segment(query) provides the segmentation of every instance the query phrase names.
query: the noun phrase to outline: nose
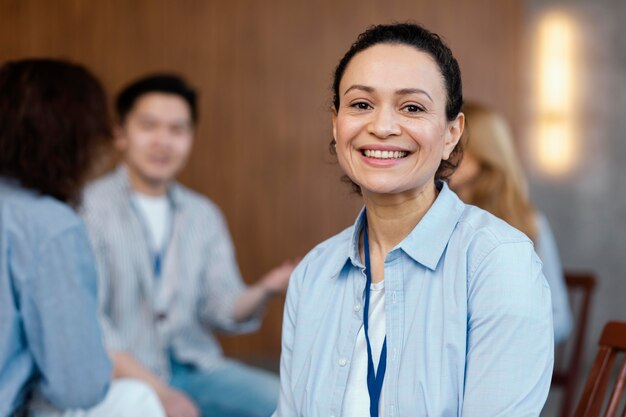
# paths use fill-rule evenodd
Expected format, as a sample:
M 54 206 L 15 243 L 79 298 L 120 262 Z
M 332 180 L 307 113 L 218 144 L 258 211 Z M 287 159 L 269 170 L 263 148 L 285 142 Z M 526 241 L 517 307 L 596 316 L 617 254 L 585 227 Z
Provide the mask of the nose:
M 154 141 L 155 145 L 159 147 L 168 147 L 171 140 L 170 136 L 171 136 L 166 128 L 160 128 L 155 132 Z
M 379 108 L 373 113 L 372 118 L 368 126 L 368 132 L 382 139 L 402 134 L 397 118 L 398 117 L 393 108 L 384 106 L 386 107 Z

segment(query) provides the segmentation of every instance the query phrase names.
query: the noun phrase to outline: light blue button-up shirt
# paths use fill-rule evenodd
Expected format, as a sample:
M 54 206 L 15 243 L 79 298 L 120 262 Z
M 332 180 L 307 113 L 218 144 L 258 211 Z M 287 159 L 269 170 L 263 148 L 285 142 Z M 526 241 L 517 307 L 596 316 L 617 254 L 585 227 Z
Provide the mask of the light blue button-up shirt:
M 18 186 L 16 182 L 0 177 L 0 416 L 7 416 L 24 403 L 28 390 L 36 390 L 51 403 L 61 409 L 91 407 L 104 398 L 111 378 L 112 366 L 104 348 L 98 322 L 96 297 L 97 281 L 95 262 L 84 225 L 76 214 L 66 205 L 50 197 L 41 195 Z
M 525 235 L 485 211 L 463 203 L 441 182 L 438 198 L 413 231 L 387 255 L 384 265 L 387 348 L 387 367 L 384 384 L 385 416 L 390 417 L 424 416 L 503 417 L 538 416 L 547 396 L 553 367 L 553 336 L 550 292 L 531 242 Z M 365 278 L 358 248 L 363 216 L 362 211 L 353 226 L 319 245 L 308 254 L 294 272 L 290 282 L 284 314 L 281 362 L 281 392 L 276 417 L 330 417 L 340 415 L 357 334 L 363 322 L 361 306 L 364 299 Z

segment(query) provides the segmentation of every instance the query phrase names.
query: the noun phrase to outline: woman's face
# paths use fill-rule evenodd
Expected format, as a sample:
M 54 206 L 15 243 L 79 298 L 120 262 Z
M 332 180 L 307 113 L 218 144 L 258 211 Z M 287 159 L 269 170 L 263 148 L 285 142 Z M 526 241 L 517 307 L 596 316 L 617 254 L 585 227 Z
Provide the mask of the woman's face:
M 442 159 L 447 159 L 458 141 L 463 129 L 463 114 L 459 115 L 454 121 L 448 122 L 445 111 L 447 97 L 443 78 L 436 63 L 429 55 L 410 46 L 394 44 L 378 44 L 358 53 L 348 65 L 339 86 L 340 106 L 333 118 L 333 131 L 339 163 L 348 176 L 361 187 L 364 193 L 391 194 L 420 192 L 427 186 L 434 184 L 434 177 Z

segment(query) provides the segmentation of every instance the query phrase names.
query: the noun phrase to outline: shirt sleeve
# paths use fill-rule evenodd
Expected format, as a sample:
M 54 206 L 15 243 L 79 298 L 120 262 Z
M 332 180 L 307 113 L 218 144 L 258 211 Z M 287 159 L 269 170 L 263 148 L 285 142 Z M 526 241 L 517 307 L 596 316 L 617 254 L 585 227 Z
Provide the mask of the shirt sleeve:
M 205 263 L 206 267 L 206 272 L 199 286 L 200 295 L 199 300 L 199 314 L 201 322 L 208 326 L 229 333 L 243 333 L 256 330 L 260 326 L 261 318 L 259 314 L 243 322 L 236 322 L 235 317 L 235 306 L 238 298 L 246 290 L 236 260 L 234 248 L 223 214 L 215 207 L 211 207 L 212 209 L 209 213 L 209 226 L 211 231 L 208 241 L 207 259 Z
M 541 271 L 541 264 L 530 242 L 500 244 L 488 254 L 469 275 L 468 288 L 468 326 L 465 383 L 462 412 L 462 417 L 535 417 L 539 415 L 547 398 L 552 372 L 554 352 L 550 291 L 547 283 Z
M 36 276 L 31 277 L 21 295 L 24 328 L 26 337 L 40 376 L 38 384 L 42 395 L 58 408 L 86 408 L 94 405 L 103 399 L 108 389 L 112 371 L 111 363 L 102 343 L 102 338 L 98 322 L 96 295 L 97 278 L 93 256 L 85 230 L 81 225 L 70 228 L 41 244 L 35 258 L 37 263 Z
M 551 293 L 555 343 L 563 342 L 568 336 L 571 331 L 572 325 L 572 318 L 567 291 L 557 245 L 547 220 L 542 214 L 537 217 L 538 232 L 536 246 L 537 253 L 543 264 L 543 272 L 550 287 Z
M 296 409 L 293 386 L 292 357 L 293 347 L 295 336 L 295 329 L 297 318 L 297 307 L 300 294 L 299 283 L 302 278 L 303 272 L 305 268 L 305 263 L 303 260 L 294 271 L 290 280 L 287 293 L 283 316 L 282 339 L 281 345 L 280 368 L 280 390 L 277 409 L 272 417 L 289 417 L 299 415 Z
M 81 214 L 87 226 L 89 234 L 90 241 L 94 251 L 98 280 L 98 316 L 103 335 L 103 339 L 107 350 L 111 353 L 125 351 L 129 350 L 127 344 L 110 318 L 111 292 L 112 285 L 110 272 L 107 266 L 109 263 L 109 256 L 106 244 L 103 239 L 104 233 L 99 229 L 100 225 L 97 220 L 97 216 L 92 216 L 92 210 L 84 210 Z

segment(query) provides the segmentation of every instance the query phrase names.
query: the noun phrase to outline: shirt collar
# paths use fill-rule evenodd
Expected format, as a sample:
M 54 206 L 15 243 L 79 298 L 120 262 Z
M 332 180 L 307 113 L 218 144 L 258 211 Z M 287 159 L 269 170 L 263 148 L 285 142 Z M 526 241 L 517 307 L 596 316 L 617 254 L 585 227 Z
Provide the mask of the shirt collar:
M 122 190 L 126 196 L 128 196 L 130 202 L 130 197 L 134 191 L 133 191 L 128 174 L 128 170 L 125 164 L 120 164 L 117 168 L 113 174 L 117 181 L 120 185 Z M 168 198 L 174 209 L 180 208 L 182 204 L 183 200 L 181 197 L 181 193 L 180 186 L 174 181 L 170 181 L 170 182 L 167 188 L 167 194 Z
M 361 231 L 365 220 L 365 206 L 360 211 L 354 223 L 351 236 L 347 250 L 347 254 L 349 259 L 353 265 L 357 266 L 364 267 L 363 263 L 360 256 L 359 245 Z
M 421 220 L 404 240 L 398 246 L 414 260 L 432 270 L 435 269 L 466 206 L 449 187 L 444 181 L 438 181 L 437 186 L 440 191 L 434 203 Z
M 407 237 L 400 242 L 397 247 L 401 248 L 408 255 L 417 262 L 432 270 L 435 269 L 464 210 L 465 205 L 449 187 L 444 181 L 438 181 L 436 185 L 439 190 L 436 200 L 424 216 Z M 364 267 L 360 258 L 359 247 L 359 240 L 364 221 L 365 208 L 362 208 L 352 228 L 349 241 L 347 239 L 344 248 L 339 250 L 336 265 L 333 266 L 334 276 L 340 273 L 348 260 L 356 267 Z

